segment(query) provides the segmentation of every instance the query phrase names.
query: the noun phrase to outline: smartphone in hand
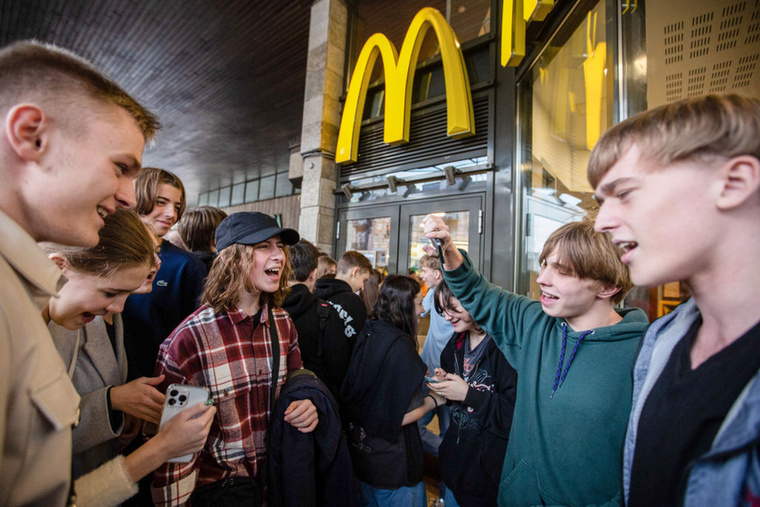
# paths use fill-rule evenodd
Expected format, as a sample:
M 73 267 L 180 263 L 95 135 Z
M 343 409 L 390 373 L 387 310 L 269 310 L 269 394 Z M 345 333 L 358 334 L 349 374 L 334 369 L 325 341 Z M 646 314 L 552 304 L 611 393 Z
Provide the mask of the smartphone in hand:
M 432 383 L 437 383 L 441 382 L 440 380 L 426 375 L 425 377 L 424 377 L 427 382 Z
M 167 389 L 165 399 L 159 430 L 169 420 L 187 408 L 195 406 L 200 403 L 204 403 L 208 400 L 210 395 L 208 390 L 204 387 L 181 384 L 171 384 Z M 192 458 L 193 454 L 188 454 L 167 460 L 173 463 L 188 463 Z

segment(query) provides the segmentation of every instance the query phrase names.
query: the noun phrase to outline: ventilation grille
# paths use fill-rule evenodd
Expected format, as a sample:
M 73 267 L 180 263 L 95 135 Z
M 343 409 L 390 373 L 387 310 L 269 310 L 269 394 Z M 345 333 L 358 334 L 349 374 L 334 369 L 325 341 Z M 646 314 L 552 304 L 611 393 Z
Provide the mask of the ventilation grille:
M 387 145 L 383 141 L 383 122 L 379 121 L 362 127 L 359 142 L 357 163 L 341 166 L 341 180 L 350 179 L 358 175 L 364 175 L 370 172 L 381 173 L 385 170 L 399 170 L 432 165 L 444 160 L 458 160 L 462 158 L 486 156 L 487 152 L 489 125 L 490 93 L 473 98 L 473 107 L 475 118 L 476 134 L 462 139 L 452 139 L 446 135 L 447 112 L 444 104 L 428 108 L 422 108 L 412 111 L 411 118 L 409 143 L 396 146 Z
M 717 5 L 710 0 L 693 0 L 689 2 L 655 2 L 647 6 L 647 55 L 649 108 L 686 98 L 711 93 L 738 92 L 760 97 L 760 0 L 735 1 L 725 6 Z

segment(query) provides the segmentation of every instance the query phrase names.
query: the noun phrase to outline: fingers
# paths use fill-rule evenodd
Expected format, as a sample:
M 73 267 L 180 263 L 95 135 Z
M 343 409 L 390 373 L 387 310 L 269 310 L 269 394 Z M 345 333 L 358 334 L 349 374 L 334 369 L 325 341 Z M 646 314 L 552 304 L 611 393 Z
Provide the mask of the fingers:
M 303 400 L 298 400 L 291 403 L 286 410 L 284 420 L 304 433 L 312 431 L 316 427 L 318 420 L 318 414 L 316 408 L 310 400 L 307 399 Z
M 163 374 L 157 377 L 142 377 L 136 380 L 143 382 L 143 383 L 155 386 L 160 384 L 164 380 L 165 376 Z

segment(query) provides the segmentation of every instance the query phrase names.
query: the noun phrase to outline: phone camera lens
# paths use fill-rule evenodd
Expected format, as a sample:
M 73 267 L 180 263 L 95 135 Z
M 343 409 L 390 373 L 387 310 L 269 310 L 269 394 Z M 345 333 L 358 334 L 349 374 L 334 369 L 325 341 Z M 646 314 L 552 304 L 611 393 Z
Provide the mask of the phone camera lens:
M 169 392 L 171 397 L 175 397 L 179 394 L 177 390 L 173 390 Z
M 180 395 L 179 398 L 180 403 L 185 403 L 187 401 L 187 397 L 184 395 Z
M 168 405 L 172 406 L 176 404 L 176 400 L 174 398 L 170 398 L 168 401 Z

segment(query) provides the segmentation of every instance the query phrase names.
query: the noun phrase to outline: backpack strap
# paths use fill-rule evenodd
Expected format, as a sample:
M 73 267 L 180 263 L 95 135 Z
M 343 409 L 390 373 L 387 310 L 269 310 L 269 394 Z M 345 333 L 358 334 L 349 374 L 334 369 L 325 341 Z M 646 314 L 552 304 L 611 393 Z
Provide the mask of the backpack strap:
M 323 355 L 323 343 L 325 338 L 324 336 L 329 316 L 330 309 L 330 305 L 325 301 L 321 299 L 317 299 L 317 310 L 319 317 L 319 323 L 318 327 L 319 333 L 319 337 L 317 350 L 317 354 L 320 359 Z

